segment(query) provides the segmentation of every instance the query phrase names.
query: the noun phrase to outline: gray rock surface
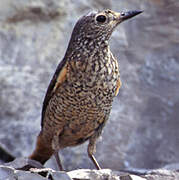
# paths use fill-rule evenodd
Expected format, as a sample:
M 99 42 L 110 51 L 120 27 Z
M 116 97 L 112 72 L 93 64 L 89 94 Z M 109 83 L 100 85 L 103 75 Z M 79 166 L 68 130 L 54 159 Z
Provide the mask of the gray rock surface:
M 10 163 L 2 165 L 0 165 L 0 180 L 41 180 L 45 179 L 56 180 L 107 180 L 105 179 L 112 180 L 178 180 L 179 176 L 179 171 L 170 169 L 172 170 L 160 169 L 155 170 L 136 171 L 138 170 L 132 171 L 113 171 L 109 169 L 94 170 L 86 169 L 79 169 L 67 172 L 61 171 L 56 171 L 49 168 L 30 168 L 28 172 L 21 169 L 32 163 L 33 160 L 29 160 L 25 158 L 17 158 L 16 160 Z M 20 166 L 21 163 L 21 168 Z
M 34 148 L 35 144 L 35 139 L 40 129 L 40 117 L 42 104 L 46 89 L 57 65 L 63 57 L 69 40 L 72 28 L 79 17 L 92 9 L 97 9 L 110 8 L 117 11 L 125 9 L 140 9 L 145 10 L 143 14 L 121 25 L 114 33 L 111 39 L 111 49 L 115 55 L 119 60 L 121 72 L 121 77 L 123 85 L 118 96 L 113 103 L 113 107 L 110 118 L 103 132 L 102 139 L 98 141 L 96 157 L 103 168 L 108 168 L 118 170 L 122 168 L 159 168 L 167 164 L 179 162 L 179 130 L 179 92 L 179 25 L 178 21 L 179 15 L 179 4 L 178 0 L 132 0 L 119 1 L 113 0 L 59 0 L 33 0 L 29 1 L 17 0 L 1 0 L 0 3 L 0 145 L 8 152 L 17 157 L 24 156 L 28 156 Z M 86 149 L 86 144 L 78 147 L 65 149 L 61 153 L 62 159 L 66 169 L 70 170 L 78 168 L 94 168 L 87 156 Z M 45 166 L 56 168 L 53 158 Z

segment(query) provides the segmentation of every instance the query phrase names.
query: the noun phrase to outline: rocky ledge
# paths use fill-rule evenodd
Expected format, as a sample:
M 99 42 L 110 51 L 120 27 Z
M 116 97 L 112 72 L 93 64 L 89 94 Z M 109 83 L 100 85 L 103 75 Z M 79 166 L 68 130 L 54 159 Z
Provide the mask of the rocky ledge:
M 35 161 L 27 159 L 28 158 L 19 158 L 13 161 L 13 162 L 0 165 L 0 180 L 46 180 L 100 180 L 178 180 L 179 178 L 179 171 L 174 168 L 152 170 L 148 170 L 118 171 L 113 171 L 109 169 L 96 170 L 84 169 L 80 169 L 67 172 L 61 171 L 56 171 L 52 169 L 48 168 L 44 168 L 42 165 Z M 176 164 L 175 167 L 177 167 Z

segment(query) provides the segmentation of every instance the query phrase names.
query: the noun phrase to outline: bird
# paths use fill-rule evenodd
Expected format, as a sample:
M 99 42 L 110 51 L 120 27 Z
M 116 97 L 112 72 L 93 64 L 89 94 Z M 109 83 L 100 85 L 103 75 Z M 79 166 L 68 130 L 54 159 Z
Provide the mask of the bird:
M 118 93 L 121 86 L 119 67 L 117 59 L 113 55 L 109 46 L 109 41 L 113 31 L 120 23 L 137 15 L 143 12 L 139 10 L 115 12 L 109 9 L 107 9 L 97 12 L 93 11 L 81 17 L 75 25 L 64 57 L 57 67 L 48 87 L 44 100 L 42 109 L 41 130 L 37 138 L 35 150 L 33 152 L 29 157 L 30 159 L 38 161 L 43 165 L 53 154 L 55 157 L 59 168 L 62 172 L 64 170 L 58 152 L 65 148 L 79 145 L 89 140 L 89 142 L 87 149 L 88 156 L 92 161 L 97 170 L 101 169 L 94 155 L 96 151 L 96 141 L 100 136 L 105 125 L 109 117 L 112 106 L 113 99 Z

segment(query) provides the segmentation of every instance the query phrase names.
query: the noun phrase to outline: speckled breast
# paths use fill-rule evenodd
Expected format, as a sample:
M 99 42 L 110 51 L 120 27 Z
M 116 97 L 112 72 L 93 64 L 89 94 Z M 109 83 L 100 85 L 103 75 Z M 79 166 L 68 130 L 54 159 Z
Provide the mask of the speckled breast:
M 61 147 L 71 146 L 76 145 L 82 143 L 93 135 L 98 129 L 101 124 L 105 123 L 109 116 L 110 111 L 112 102 L 115 95 L 116 87 L 116 83 L 119 76 L 118 66 L 117 62 L 113 57 L 109 49 L 103 59 L 99 59 L 99 52 L 95 55 L 88 61 L 74 61 L 72 60 L 68 62 L 68 70 L 66 79 L 62 85 L 58 88 L 57 92 L 49 102 L 48 113 L 48 117 L 50 121 L 50 126 L 53 126 L 55 128 L 62 128 L 59 138 L 59 143 Z

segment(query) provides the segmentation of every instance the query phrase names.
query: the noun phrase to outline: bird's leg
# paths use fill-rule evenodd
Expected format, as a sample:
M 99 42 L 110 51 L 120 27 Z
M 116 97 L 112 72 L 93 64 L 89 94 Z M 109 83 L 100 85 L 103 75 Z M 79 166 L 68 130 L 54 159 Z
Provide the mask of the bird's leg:
M 88 155 L 90 159 L 91 159 L 97 170 L 100 170 L 101 168 L 98 163 L 96 159 L 93 154 L 95 153 L 96 149 L 96 140 L 97 138 L 96 137 L 92 137 L 89 141 L 88 150 Z
M 57 163 L 60 171 L 64 171 L 64 169 L 63 169 L 61 161 L 59 156 L 58 151 L 55 151 L 54 155 Z
M 98 163 L 96 159 L 93 154 L 88 154 L 89 158 L 91 159 L 95 166 L 97 170 L 100 170 L 101 168 Z
M 54 134 L 54 136 L 52 142 L 52 147 L 54 150 L 54 155 L 58 166 L 60 171 L 64 171 L 62 165 L 58 152 L 59 148 L 60 150 L 59 141 L 59 135 L 61 131 L 59 130 L 60 131 L 56 131 Z

